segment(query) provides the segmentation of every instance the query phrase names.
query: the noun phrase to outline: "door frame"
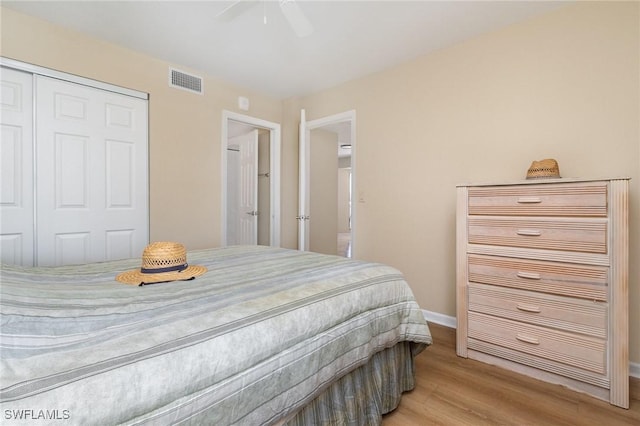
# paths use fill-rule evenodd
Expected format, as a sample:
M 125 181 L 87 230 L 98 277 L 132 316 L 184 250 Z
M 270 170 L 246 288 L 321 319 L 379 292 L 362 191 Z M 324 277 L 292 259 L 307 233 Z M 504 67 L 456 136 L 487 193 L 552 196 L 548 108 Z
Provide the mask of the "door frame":
M 270 137 L 270 168 L 269 172 L 270 180 L 270 246 L 276 247 L 280 247 L 280 228 L 281 224 L 280 203 L 280 172 L 281 130 L 281 124 L 226 110 L 222 110 L 221 150 L 221 179 L 222 183 L 221 212 L 221 246 L 227 246 L 227 159 L 228 137 L 228 124 L 230 120 L 267 130 L 269 131 Z
M 309 228 L 309 215 L 310 197 L 309 192 L 310 174 L 310 156 L 311 130 L 322 128 L 329 125 L 348 122 L 350 126 L 351 150 L 351 184 L 350 191 L 351 213 L 351 227 L 350 231 L 351 245 L 351 257 L 354 257 L 355 249 L 356 210 L 357 210 L 355 199 L 356 177 L 356 110 L 351 110 L 309 121 L 306 120 L 306 112 L 303 108 L 300 115 L 299 142 L 299 206 L 297 219 L 299 224 L 298 229 L 298 250 L 307 252 L 309 244 L 308 238 Z

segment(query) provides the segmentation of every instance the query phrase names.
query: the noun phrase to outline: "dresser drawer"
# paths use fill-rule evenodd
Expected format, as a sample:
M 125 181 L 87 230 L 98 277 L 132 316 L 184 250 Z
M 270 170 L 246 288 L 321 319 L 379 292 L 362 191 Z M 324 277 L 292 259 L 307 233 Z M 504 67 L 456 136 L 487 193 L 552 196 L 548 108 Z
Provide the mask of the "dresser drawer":
M 607 304 L 603 302 L 598 302 L 521 290 L 480 284 L 470 284 L 468 292 L 469 296 L 469 310 L 560 330 L 588 335 L 603 339 L 607 339 Z
M 468 337 L 518 351 L 533 356 L 551 360 L 599 374 L 606 374 L 606 340 L 555 330 L 473 312 L 469 312 L 468 321 Z
M 473 187 L 469 189 L 468 207 L 470 215 L 506 215 L 529 216 L 566 216 L 589 217 L 607 217 L 607 182 L 587 182 L 550 185 L 542 184 L 503 186 Z
M 482 217 L 469 217 L 468 224 L 468 242 L 474 244 L 480 244 L 566 251 L 603 254 L 607 254 L 607 223 L 605 219 L 600 220 L 594 219 L 588 220 L 551 218 Z
M 482 360 L 487 360 L 486 355 L 492 357 L 501 358 L 505 360 L 542 370 L 558 375 L 606 389 L 610 389 L 611 382 L 606 374 L 599 374 L 549 359 L 539 357 L 476 339 L 470 338 L 468 341 L 468 349 L 479 352 Z M 541 379 L 541 375 L 536 373 L 529 373 L 529 375 L 536 378 Z M 521 372 L 520 368 L 512 365 L 512 369 Z M 478 359 L 476 355 L 472 353 L 468 357 Z
M 608 301 L 608 267 L 513 258 L 472 254 L 468 254 L 468 280 L 471 282 L 522 289 L 599 301 Z

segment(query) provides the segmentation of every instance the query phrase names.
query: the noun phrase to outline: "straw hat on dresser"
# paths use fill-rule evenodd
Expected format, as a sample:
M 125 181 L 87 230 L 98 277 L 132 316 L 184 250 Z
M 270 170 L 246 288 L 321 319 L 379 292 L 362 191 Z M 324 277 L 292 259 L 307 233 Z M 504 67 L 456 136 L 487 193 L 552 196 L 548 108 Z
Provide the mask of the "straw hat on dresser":
M 142 264 L 141 268 L 124 272 L 117 275 L 116 280 L 123 283 L 143 286 L 143 285 L 175 281 L 182 281 L 191 280 L 203 274 L 207 271 L 206 267 L 198 265 L 189 265 L 187 262 L 186 249 L 183 244 L 172 242 L 155 242 L 148 245 L 144 250 L 142 256 Z
M 526 179 L 548 178 L 560 178 L 559 166 L 555 159 L 546 159 L 538 161 L 533 161 L 530 167 L 527 172 Z

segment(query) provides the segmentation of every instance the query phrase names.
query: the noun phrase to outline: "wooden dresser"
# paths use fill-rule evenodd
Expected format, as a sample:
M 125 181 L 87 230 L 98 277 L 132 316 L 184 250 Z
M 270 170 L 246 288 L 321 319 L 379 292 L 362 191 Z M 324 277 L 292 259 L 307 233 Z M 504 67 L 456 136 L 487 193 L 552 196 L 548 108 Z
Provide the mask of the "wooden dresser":
M 477 185 L 458 185 L 457 192 L 457 354 L 503 367 L 587 393 L 624 408 L 629 408 L 628 309 L 628 178 L 593 180 L 563 179 L 540 179 L 507 184 Z

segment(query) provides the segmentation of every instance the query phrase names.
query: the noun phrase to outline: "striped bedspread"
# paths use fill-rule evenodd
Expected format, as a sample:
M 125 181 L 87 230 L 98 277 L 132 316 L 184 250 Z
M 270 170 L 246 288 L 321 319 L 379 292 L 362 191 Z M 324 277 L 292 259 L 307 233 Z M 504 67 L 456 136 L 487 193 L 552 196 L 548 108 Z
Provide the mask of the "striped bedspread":
M 384 265 L 291 250 L 254 246 L 193 251 L 188 253 L 188 263 L 205 265 L 210 271 L 192 281 L 167 283 L 138 287 L 115 282 L 114 277 L 119 272 L 141 266 L 138 259 L 69 267 L 39 268 L 2 267 L 0 281 L 1 337 L 0 424 L 212 424 L 273 424 L 291 416 L 339 377 L 368 361 L 374 353 L 403 341 L 415 342 L 416 352 L 432 342 L 428 327 L 410 289 L 397 270 Z

